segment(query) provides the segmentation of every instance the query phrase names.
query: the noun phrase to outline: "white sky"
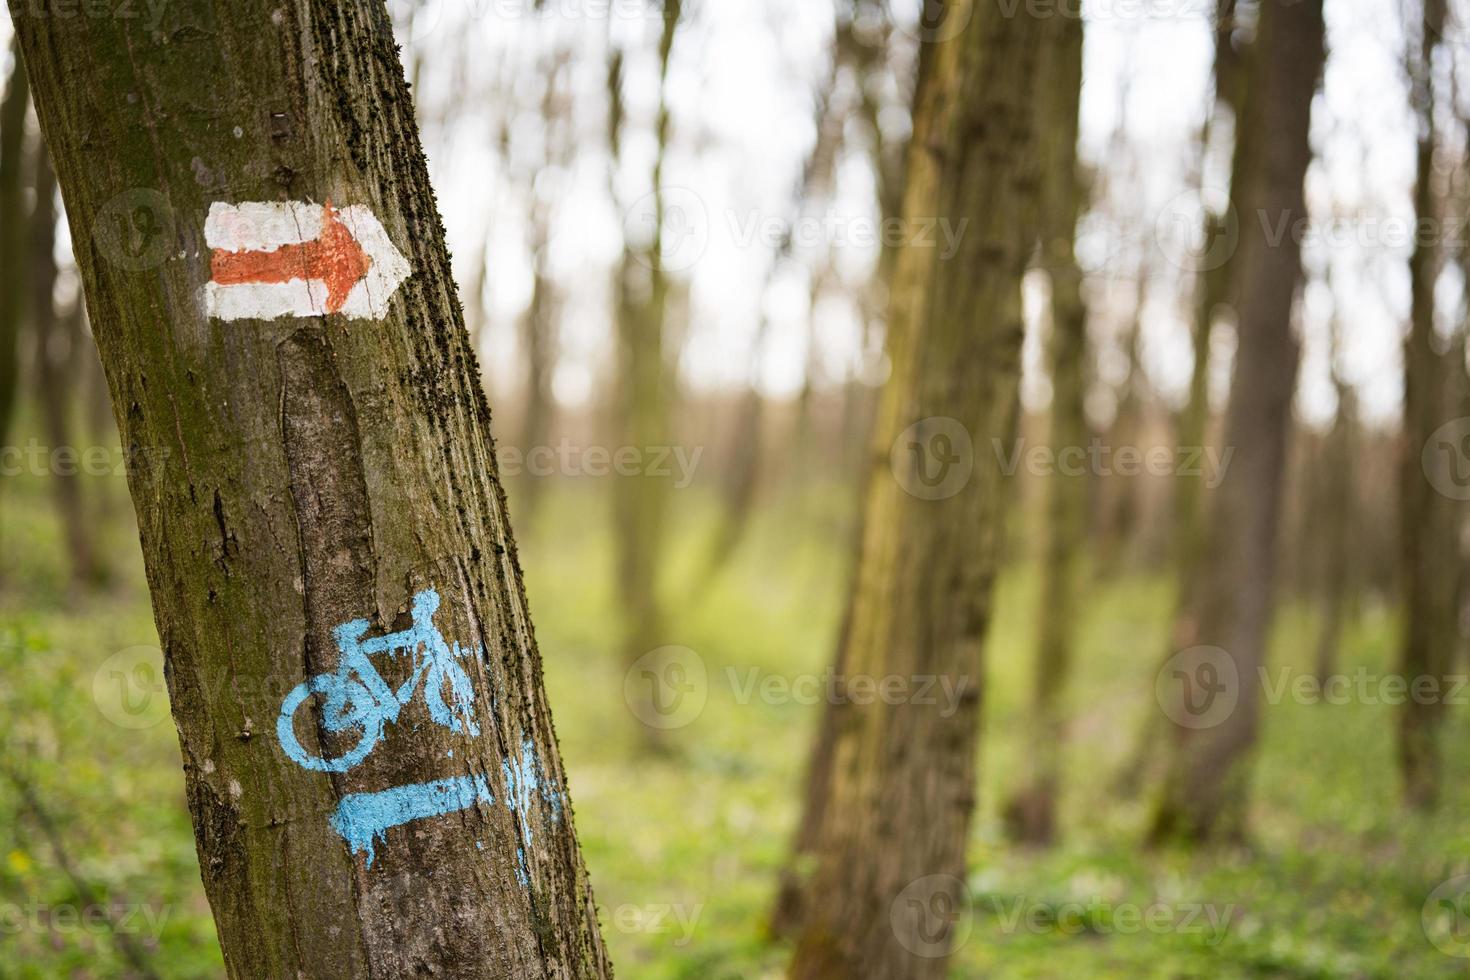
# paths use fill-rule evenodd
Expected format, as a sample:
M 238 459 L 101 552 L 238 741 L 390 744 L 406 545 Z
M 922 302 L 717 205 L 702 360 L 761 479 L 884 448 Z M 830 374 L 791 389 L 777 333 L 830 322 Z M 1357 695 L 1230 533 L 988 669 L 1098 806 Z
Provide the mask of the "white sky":
M 563 295 L 555 394 L 572 405 L 598 396 L 612 357 L 607 294 L 625 226 L 634 234 L 647 207 L 657 93 L 654 53 L 661 22 L 654 5 L 638 0 L 543 0 L 538 14 L 532 0 L 390 0 L 401 38 L 418 62 L 425 143 L 467 309 L 487 247 L 495 270 L 485 281 L 484 363 L 493 392 L 515 393 L 523 370 L 516 321 L 529 299 L 531 276 L 526 217 L 538 197 L 552 216 L 548 267 Z M 881 376 L 881 363 L 862 349 L 859 315 L 838 289 L 809 309 L 809 261 L 829 252 L 845 283 L 859 283 L 876 255 L 873 180 L 861 146 L 847 151 L 832 199 L 803 230 L 797 257 L 766 285 L 774 247 L 760 229 L 789 220 L 791 193 L 814 135 L 812 94 L 826 75 L 833 14 L 829 0 L 686 0 L 688 15 L 676 42 L 668 81 L 674 132 L 665 167 L 667 200 L 690 233 L 677 276 L 689 289 L 690 322 L 678 371 L 683 385 L 699 388 L 738 386 L 753 380 L 774 397 L 794 394 L 804 381 L 810 335 L 817 337 L 815 368 L 822 383 Z M 1342 214 L 1333 243 L 1310 243 L 1306 260 L 1317 281 L 1331 268 L 1331 290 L 1320 281 L 1307 292 L 1301 319 L 1305 352 L 1298 408 L 1316 422 L 1334 410 L 1326 359 L 1327 319 L 1338 308 L 1344 328 L 1343 366 L 1371 419 L 1393 418 L 1401 395 L 1399 340 L 1408 306 L 1406 221 L 1412 220 L 1413 132 L 1401 62 L 1404 42 L 1398 0 L 1327 0 L 1330 52 L 1323 91 L 1314 108 L 1313 139 L 1319 155 L 1308 178 L 1309 205 L 1317 222 Z M 1212 49 L 1203 0 L 1088 0 L 1081 150 L 1086 160 L 1111 174 L 1135 160 L 1138 176 L 1112 196 L 1127 213 L 1101 222 L 1079 248 L 1094 277 L 1094 328 L 1103 378 L 1118 374 L 1117 335 L 1138 295 L 1137 255 L 1149 252 L 1142 350 L 1150 384 L 1176 400 L 1187 385 L 1190 359 L 1181 270 L 1166 260 L 1150 232 L 1192 185 L 1191 149 L 1207 105 Z M 542 167 L 540 92 L 554 50 L 567 61 L 572 124 L 563 166 Z M 611 200 L 604 133 L 607 38 L 627 51 L 625 159 Z M 1045 384 L 1036 378 L 1039 345 L 1028 345 L 1028 402 L 1045 401 Z M 763 309 L 772 322 L 763 357 L 752 350 Z M 902 23 L 912 23 L 920 0 L 894 0 Z M 1112 136 L 1122 118 L 1128 138 L 1122 151 Z M 0 43 L 8 43 L 10 26 L 0 13 Z M 1206 169 L 1207 185 L 1223 168 L 1218 160 Z M 495 146 L 508 137 L 509 166 Z M 1215 382 L 1218 396 L 1228 380 L 1223 368 Z

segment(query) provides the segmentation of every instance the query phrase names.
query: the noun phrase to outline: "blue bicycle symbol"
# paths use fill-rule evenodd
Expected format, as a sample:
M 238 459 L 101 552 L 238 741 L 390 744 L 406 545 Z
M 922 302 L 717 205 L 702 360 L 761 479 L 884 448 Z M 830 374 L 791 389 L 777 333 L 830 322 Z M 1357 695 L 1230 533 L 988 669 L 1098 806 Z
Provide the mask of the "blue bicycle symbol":
M 479 729 L 472 717 L 474 690 L 469 676 L 456 661 L 465 655 L 457 641 L 451 648 L 431 621 L 441 599 L 433 588 L 417 593 L 412 602 L 412 626 L 400 632 L 363 640 L 371 624 L 365 619 L 352 620 L 332 630 L 340 653 L 339 667 L 335 673 L 314 675 L 293 689 L 283 701 L 277 725 L 278 740 L 289 757 L 308 770 L 343 773 L 367 757 L 383 737 L 385 724 L 397 720 L 401 708 L 411 702 L 421 682 L 424 686 L 424 699 L 433 721 L 455 732 L 479 736 Z M 333 760 L 308 754 L 296 736 L 294 714 L 313 694 L 322 697 L 321 723 L 324 730 L 335 734 L 361 728 L 362 738 L 347 752 Z M 402 652 L 415 658 L 412 674 L 395 692 L 368 658 L 383 651 L 395 656 Z

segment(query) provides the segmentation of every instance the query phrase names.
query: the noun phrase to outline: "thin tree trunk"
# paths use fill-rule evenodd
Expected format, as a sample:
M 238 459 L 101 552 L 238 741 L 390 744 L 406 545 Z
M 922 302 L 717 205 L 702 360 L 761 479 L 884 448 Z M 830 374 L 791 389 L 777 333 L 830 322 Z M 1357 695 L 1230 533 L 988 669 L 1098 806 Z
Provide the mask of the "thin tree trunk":
M 1213 701 L 1199 717 L 1174 714 L 1164 783 L 1150 830 L 1151 839 L 1239 839 L 1245 833 L 1250 753 L 1257 737 L 1259 714 L 1258 668 L 1262 665 L 1274 598 L 1275 547 L 1299 350 L 1290 319 L 1300 271 L 1300 242 L 1289 233 L 1276 242 L 1267 238 L 1268 229 L 1290 226 L 1306 217 L 1303 180 L 1312 155 L 1308 135 L 1311 105 L 1324 57 L 1322 0 L 1264 0 L 1260 14 L 1259 115 L 1261 171 L 1238 195 L 1248 219 L 1242 222 L 1238 356 L 1224 431 L 1224 445 L 1236 449 L 1229 477 L 1213 495 L 1204 535 L 1210 563 L 1200 571 L 1198 586 L 1185 597 L 1180 618 L 1194 630 L 1193 644 L 1209 644 L 1224 651 L 1210 697 L 1237 697 L 1233 710 L 1212 715 Z M 1184 691 L 1185 708 L 1198 707 L 1190 692 Z
M 965 851 L 975 798 L 981 659 L 1002 532 L 1004 482 L 999 468 L 965 447 L 1011 431 L 1016 412 L 1022 327 L 1019 283 L 1038 231 L 1033 82 L 1055 19 L 1008 18 L 994 5 L 962 2 L 947 6 L 942 16 L 967 23 L 967 29 L 923 47 L 903 215 L 910 220 L 942 215 L 967 223 L 956 255 L 942 261 L 935 249 L 912 244 L 899 249 L 889 319 L 892 366 L 874 431 L 875 470 L 869 482 L 850 629 L 838 660 L 855 693 L 859 679 L 908 678 L 908 696 L 839 698 L 831 783 L 791 975 L 796 978 L 935 978 L 946 970 L 950 921 L 930 916 L 940 895 L 952 909 L 964 901 Z M 930 700 L 916 690 L 925 679 L 949 696 Z
M 610 973 L 576 836 L 489 430 L 489 414 L 456 295 L 406 86 L 383 3 L 309 0 L 193 0 L 167 5 L 155 30 L 136 19 L 38 16 L 21 0 L 11 5 L 57 172 L 121 436 L 136 460 L 129 473 L 203 878 L 231 978 L 604 977 Z M 206 282 L 244 278 L 263 251 L 212 249 L 205 216 L 215 208 L 234 231 L 279 241 L 288 223 L 261 224 L 224 204 L 307 201 L 285 214 L 298 222 L 322 211 L 318 253 L 339 261 L 352 252 L 335 237 L 348 207 L 370 210 L 407 260 L 403 285 L 366 296 L 377 262 L 396 263 L 379 240 L 369 264 L 349 266 L 358 317 L 323 312 L 218 320 Z M 166 247 L 133 256 L 107 237 L 118 224 L 146 225 Z
M 523 458 L 541 446 L 549 444 L 555 406 L 551 385 L 556 356 L 557 297 L 555 287 L 547 271 L 547 244 L 546 215 L 534 215 L 536 241 L 533 250 L 533 275 L 532 296 L 525 316 L 523 333 L 527 349 L 527 389 L 518 445 Z M 519 522 L 524 530 L 532 526 L 542 495 L 541 479 L 535 474 L 527 474 L 517 487 L 516 499 L 520 502 Z
M 1087 314 L 1082 295 L 1082 276 L 1073 245 L 1084 192 L 1076 154 L 1082 74 L 1083 26 L 1080 18 L 1063 18 L 1062 42 L 1045 53 L 1056 61 L 1043 67 L 1040 77 L 1047 81 L 1041 95 L 1043 192 L 1045 229 L 1042 256 L 1052 278 L 1052 333 L 1049 352 L 1053 396 L 1050 421 L 1050 449 L 1059 454 L 1087 446 L 1086 387 Z M 1088 511 L 1087 474 L 1055 471 L 1049 479 L 1038 615 L 1038 640 L 1028 742 L 1033 748 L 1033 763 L 1025 780 L 1004 810 L 1011 835 L 1022 842 L 1045 845 L 1055 840 L 1057 800 L 1066 727 L 1062 699 L 1071 670 L 1078 615 L 1079 569 Z
M 1253 42 L 1242 51 L 1233 46 L 1236 0 L 1218 0 L 1216 7 L 1214 74 L 1215 97 L 1202 139 L 1203 151 L 1208 153 L 1209 133 L 1223 113 L 1229 111 L 1233 124 L 1228 212 L 1204 216 L 1205 268 L 1195 277 L 1196 299 L 1192 341 L 1194 356 L 1188 400 L 1180 420 L 1178 446 L 1185 452 L 1205 449 L 1210 426 L 1209 379 L 1213 327 L 1223 308 L 1233 308 L 1237 302 L 1236 287 L 1240 274 L 1240 250 L 1220 238 L 1230 234 L 1232 218 L 1239 223 L 1244 210 L 1240 197 L 1258 167 L 1259 120 L 1246 114 L 1259 111 L 1259 100 L 1251 96 L 1258 62 L 1259 43 Z M 1174 622 L 1161 662 L 1193 644 L 1194 625 L 1185 615 L 1185 606 L 1203 561 L 1205 506 L 1201 478 L 1176 480 L 1172 534 L 1176 582 Z M 1162 757 L 1156 750 L 1167 719 L 1155 710 L 1147 712 L 1135 738 L 1129 755 L 1113 787 L 1120 797 L 1132 798 L 1157 779 Z
M 1353 556 L 1351 547 L 1356 509 L 1356 443 L 1357 405 L 1352 388 L 1341 375 L 1338 363 L 1342 325 L 1335 315 L 1332 332 L 1331 372 L 1338 403 L 1334 424 L 1327 437 L 1322 472 L 1321 538 L 1322 542 L 1321 615 L 1315 654 L 1315 674 L 1320 684 L 1337 672 L 1339 645 L 1348 610 L 1348 598 L 1352 583 Z
M 681 14 L 681 0 L 664 0 L 659 48 L 659 99 L 655 127 L 656 153 L 653 171 L 653 238 L 640 257 L 631 243 L 626 246 L 616 282 L 619 365 L 617 405 L 621 439 L 643 450 L 669 444 L 668 405 L 672 383 L 666 363 L 663 337 L 670 287 L 663 254 L 666 199 L 662 178 L 671 119 L 666 84 L 669 61 Z M 663 548 L 669 491 L 666 483 L 650 473 L 619 477 L 614 483 L 615 535 L 617 551 L 617 579 L 623 615 L 621 651 L 625 666 L 659 648 L 664 624 L 657 572 Z M 635 715 L 646 720 L 659 710 L 650 688 L 648 704 L 634 706 Z M 657 727 L 646 725 L 641 729 L 649 745 L 664 746 Z M 613 116 L 621 120 L 621 97 L 615 87 L 621 76 L 615 72 L 613 97 L 618 103 Z
M 30 322 L 35 339 L 36 393 L 46 437 L 54 453 L 59 450 L 70 455 L 53 455 L 56 462 L 49 480 L 70 563 L 73 581 L 80 585 L 96 585 L 106 577 L 93 544 L 93 526 L 84 507 L 78 460 L 83 448 L 73 444 L 69 414 L 78 388 L 59 353 L 71 360 L 80 335 L 79 310 L 67 317 L 57 316 L 53 295 L 58 272 L 54 256 L 56 216 L 54 202 L 57 184 L 44 140 L 34 144 L 33 183 L 35 198 L 29 222 L 30 256 L 28 271 L 31 291 Z
M 1230 261 L 1228 238 L 1232 224 L 1240 219 L 1238 208 L 1223 214 L 1211 212 L 1205 215 L 1203 267 L 1197 275 L 1192 343 L 1194 354 L 1188 400 L 1180 421 L 1178 444 L 1185 452 L 1204 447 L 1210 419 L 1209 380 L 1214 322 L 1222 307 L 1235 304 L 1234 283 L 1236 264 Z M 1254 164 L 1255 124 L 1244 117 L 1251 72 L 1249 52 L 1244 55 L 1233 47 L 1236 0 L 1218 0 L 1215 14 L 1214 103 L 1201 136 L 1201 180 L 1202 190 L 1212 129 L 1226 111 L 1231 115 L 1234 128 L 1229 191 L 1232 197 L 1240 193 Z M 1191 574 L 1190 566 L 1199 560 L 1203 517 L 1200 480 L 1182 480 L 1177 483 L 1174 510 L 1174 535 L 1175 563 L 1181 580 Z
M 1452 668 L 1458 633 L 1459 555 L 1454 502 L 1436 489 L 1431 478 L 1449 474 L 1425 472 L 1426 463 L 1445 468 L 1458 464 L 1457 447 L 1431 444 L 1435 431 L 1458 413 L 1452 400 L 1448 359 L 1436 348 L 1434 290 L 1444 256 L 1433 236 L 1420 235 L 1410 259 L 1411 302 L 1410 327 L 1404 343 L 1404 418 L 1400 465 L 1400 561 L 1404 608 L 1398 667 L 1410 685 L 1432 676 L 1444 691 L 1443 675 Z M 1405 800 L 1412 808 L 1429 809 L 1438 801 L 1441 776 L 1440 730 L 1445 712 L 1441 698 L 1408 698 L 1399 709 L 1397 747 Z M 1433 0 L 1425 3 L 1422 42 L 1417 63 L 1411 64 L 1412 92 L 1419 123 L 1415 209 L 1421 223 L 1442 217 L 1433 165 L 1438 132 L 1435 123 L 1433 63 L 1443 9 Z
M 13 37 L 10 46 L 13 67 L 0 104 L 0 446 L 8 441 L 18 386 L 18 343 L 26 292 L 26 223 L 23 203 L 25 144 L 25 123 L 29 102 L 29 88 L 17 36 Z

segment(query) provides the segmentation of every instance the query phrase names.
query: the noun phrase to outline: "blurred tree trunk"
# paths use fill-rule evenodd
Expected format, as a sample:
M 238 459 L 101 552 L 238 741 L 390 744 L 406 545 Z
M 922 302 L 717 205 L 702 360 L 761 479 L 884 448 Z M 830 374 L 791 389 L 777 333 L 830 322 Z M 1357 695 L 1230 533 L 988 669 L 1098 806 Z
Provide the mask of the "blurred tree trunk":
M 1201 187 L 1204 181 L 1211 135 L 1228 112 L 1233 126 L 1227 212 L 1206 212 L 1200 269 L 1195 278 L 1196 299 L 1192 341 L 1194 355 L 1188 400 L 1180 419 L 1178 447 L 1187 452 L 1206 448 L 1210 427 L 1209 374 L 1215 322 L 1223 310 L 1236 308 L 1240 258 L 1238 245 L 1245 188 L 1258 169 L 1259 118 L 1247 114 L 1259 111 L 1259 100 L 1250 95 L 1258 68 L 1260 44 L 1254 40 L 1236 48 L 1236 0 L 1217 0 L 1213 70 L 1215 95 L 1201 138 Z M 1191 645 L 1191 625 L 1183 612 L 1204 559 L 1204 490 L 1202 476 L 1177 479 L 1172 531 L 1176 582 L 1174 622 L 1162 660 Z M 1146 713 L 1127 761 L 1120 771 L 1114 788 L 1119 795 L 1129 799 L 1155 780 L 1163 757 L 1155 750 L 1164 733 L 1164 716 L 1152 709 Z
M 1074 447 L 1084 451 L 1089 441 L 1086 411 L 1087 312 L 1082 295 L 1082 274 L 1074 252 L 1076 226 L 1084 201 L 1084 186 L 1076 153 L 1083 60 L 1083 25 L 1080 18 L 1062 18 L 1063 38 L 1046 52 L 1040 76 L 1046 83 L 1038 94 L 1044 230 L 1041 255 L 1052 280 L 1052 330 L 1049 353 L 1052 394 L 1049 441 L 1053 452 L 1060 454 Z M 1029 725 L 1034 764 L 1005 810 L 1006 822 L 1013 839 L 1046 846 L 1055 839 L 1062 747 L 1066 731 L 1062 700 L 1071 671 L 1077 622 L 1081 542 L 1085 540 L 1088 511 L 1088 474 L 1055 471 L 1046 479 L 1047 511 L 1043 533 L 1037 652 Z
M 1167 769 L 1150 830 L 1151 840 L 1239 839 L 1245 834 L 1249 760 L 1258 732 L 1260 686 L 1257 669 L 1263 664 L 1274 599 L 1275 552 L 1292 403 L 1299 353 L 1290 315 L 1301 269 L 1300 245 L 1291 228 L 1307 216 L 1303 182 L 1311 157 L 1309 129 L 1312 102 L 1324 58 L 1322 0 L 1264 0 L 1260 13 L 1258 112 L 1261 169 L 1236 197 L 1243 205 L 1240 263 L 1239 345 L 1223 442 L 1236 450 L 1229 476 L 1212 496 L 1204 540 L 1208 562 L 1182 604 L 1179 634 L 1191 646 L 1206 644 L 1222 648 L 1237 677 L 1209 695 L 1239 698 L 1224 718 L 1175 716 L 1167 749 Z
M 188 0 L 163 7 L 156 27 L 138 18 L 48 16 L 17 0 L 11 6 L 60 186 L 124 445 L 134 454 L 129 474 L 203 878 L 230 977 L 605 977 L 610 973 L 577 840 L 489 430 L 489 413 L 469 346 L 406 86 L 383 3 Z M 410 277 L 382 303 L 381 319 L 352 319 L 329 313 L 224 322 L 210 318 L 199 296 L 216 263 L 202 229 L 212 204 L 283 199 L 369 207 L 406 253 Z M 431 587 L 440 597 L 431 622 L 465 679 L 456 729 L 435 717 L 430 693 L 417 692 L 382 732 L 386 745 L 341 769 L 313 770 L 282 743 L 283 690 L 307 691 L 306 678 L 337 679 L 340 715 L 323 716 L 314 697 L 295 735 L 331 759 L 371 741 L 366 687 L 351 688 L 342 628 L 378 637 L 422 621 Z
M 1142 507 L 1141 494 L 1143 482 L 1137 475 L 1120 473 L 1116 468 L 1097 477 L 1100 516 L 1094 573 L 1099 576 L 1116 576 L 1122 568 L 1134 568 L 1139 554 L 1139 529 Z M 1150 271 L 1146 262 L 1138 270 L 1138 288 L 1133 313 L 1122 341 L 1128 374 L 1122 383 L 1115 416 L 1105 435 L 1105 445 L 1115 453 L 1122 447 L 1140 446 L 1145 431 L 1147 394 L 1146 375 L 1141 358 L 1141 337 L 1144 309 L 1148 301 Z
M 1351 545 L 1356 516 L 1356 446 L 1357 404 L 1353 389 L 1342 376 L 1338 361 L 1342 326 L 1335 314 L 1332 333 L 1331 374 L 1338 402 L 1333 426 L 1327 437 L 1321 474 L 1320 552 L 1322 556 L 1320 601 L 1321 615 L 1315 655 L 1315 675 L 1322 684 L 1336 672 L 1342 631 L 1347 615 L 1354 557 Z
M 1398 668 L 1410 685 L 1432 676 L 1444 692 L 1443 675 L 1452 668 L 1458 635 L 1459 571 L 1457 509 L 1453 501 L 1435 488 L 1426 464 L 1440 466 L 1445 476 L 1448 467 L 1459 465 L 1459 446 L 1430 445 L 1436 430 L 1458 414 L 1447 357 L 1436 347 L 1434 290 L 1444 260 L 1438 236 L 1420 234 L 1410 259 L 1411 302 L 1410 327 L 1404 343 L 1404 417 L 1399 479 L 1400 505 L 1400 561 L 1404 614 Z M 1434 57 L 1445 11 L 1439 0 L 1425 0 L 1418 62 L 1411 61 L 1412 94 L 1419 130 L 1415 208 L 1420 225 L 1444 218 L 1433 161 L 1439 133 L 1435 121 Z M 1428 809 L 1438 801 L 1441 775 L 1440 730 L 1445 710 L 1441 699 L 1409 697 L 1399 709 L 1397 748 L 1405 801 L 1413 808 Z
M 56 215 L 54 205 L 56 182 L 45 140 L 36 140 L 32 172 L 35 198 L 28 225 L 30 251 L 28 269 L 31 298 L 28 310 L 35 342 L 36 390 L 45 435 L 54 455 L 49 482 L 75 583 L 94 586 L 106 576 L 93 544 L 94 526 L 83 504 L 79 459 L 85 447 L 74 444 L 70 417 L 78 391 L 75 372 L 67 370 L 66 361 L 76 361 L 74 354 L 80 339 L 79 310 L 65 317 L 58 316 L 53 295 L 58 273 L 54 255 Z M 57 449 L 69 454 L 70 464 L 56 454 Z
M 1239 210 L 1227 201 L 1228 212 L 1206 211 L 1200 268 L 1195 277 L 1196 298 L 1192 342 L 1194 356 L 1188 399 L 1179 426 L 1179 447 L 1187 451 L 1205 446 L 1210 421 L 1209 380 L 1214 324 L 1222 308 L 1236 304 L 1233 279 L 1237 265 L 1231 262 L 1230 238 L 1238 232 Z M 1243 53 L 1235 47 L 1236 0 L 1218 0 L 1215 13 L 1214 102 L 1201 135 L 1201 186 L 1205 191 L 1206 172 L 1213 131 L 1228 112 L 1234 129 L 1228 192 L 1232 199 L 1243 191 L 1248 175 L 1253 173 L 1257 123 L 1245 117 L 1252 66 L 1249 47 Z M 1176 567 L 1182 581 L 1192 575 L 1192 565 L 1200 560 L 1203 513 L 1200 479 L 1177 480 L 1174 513 L 1174 540 Z
M 551 382 L 557 359 L 557 330 L 560 314 L 560 295 L 549 270 L 552 209 L 548 193 L 537 188 L 536 176 L 546 168 L 566 166 L 566 138 L 562 132 L 570 125 L 561 106 L 560 96 L 569 56 L 561 53 L 540 69 L 544 86 L 539 108 L 543 126 L 543 150 L 537 170 L 526 182 L 526 193 L 532 203 L 529 217 L 532 272 L 532 294 L 522 325 L 527 354 L 527 387 L 518 443 L 523 458 L 539 446 L 549 446 L 556 408 Z M 519 523 L 524 533 L 533 525 L 546 481 L 528 472 L 514 493 L 520 505 Z M 481 262 L 479 276 L 483 276 L 489 262 Z
M 558 296 L 547 269 L 548 220 L 543 208 L 537 207 L 533 209 L 533 278 L 531 299 L 524 318 L 523 332 L 527 350 L 526 396 L 518 443 L 523 458 L 537 447 L 549 445 L 555 408 L 551 385 L 556 358 L 556 326 L 558 315 Z M 543 479 L 528 472 L 517 487 L 517 498 L 521 503 L 519 523 L 524 531 L 533 525 L 542 494 Z
M 12 67 L 0 105 L 0 446 L 9 440 L 18 384 L 19 334 L 24 313 L 26 274 L 26 225 L 23 201 L 26 115 L 29 105 L 29 89 L 18 38 L 13 36 L 10 47 Z
M 652 238 L 645 248 L 626 242 L 615 288 L 619 362 L 616 415 L 622 443 L 645 451 L 670 442 L 668 407 L 673 382 L 665 360 L 664 331 L 671 287 L 663 256 L 667 201 L 662 179 L 671 120 L 666 87 L 669 61 L 681 14 L 681 0 L 664 0 L 658 56 L 658 105 L 655 126 L 656 151 L 652 174 Z M 623 619 L 621 651 L 624 663 L 629 665 L 658 647 L 664 626 L 657 573 L 665 539 L 669 491 L 667 483 L 653 474 L 619 475 L 614 482 L 614 506 L 619 596 Z M 610 77 L 614 125 L 621 121 L 621 72 L 615 70 Z M 642 731 L 650 745 L 662 745 L 656 728 L 644 726 Z M 635 716 L 646 718 L 657 706 L 650 703 L 645 710 L 635 706 Z M 621 145 L 615 128 L 613 141 L 615 160 Z
M 845 645 L 838 655 L 846 681 L 836 693 L 832 773 L 791 972 L 793 978 L 937 978 L 946 970 L 951 919 L 929 916 L 939 903 L 955 909 L 964 901 L 965 849 L 975 799 L 981 663 L 1002 530 L 1004 478 L 988 452 L 991 436 L 1011 433 L 1016 413 L 1022 326 L 1019 284 L 1038 231 L 1033 87 L 1043 48 L 1062 18 L 1007 17 L 994 5 L 960 3 L 945 6 L 939 33 L 954 19 L 968 28 L 922 47 L 903 215 L 910 223 L 941 215 L 966 224 L 958 252 L 944 261 L 935 248 L 912 242 L 898 251 L 889 321 L 892 369 L 876 422 L 858 571 Z M 863 698 L 856 683 L 894 676 L 907 679 L 907 696 Z M 917 689 L 927 679 L 929 698 Z

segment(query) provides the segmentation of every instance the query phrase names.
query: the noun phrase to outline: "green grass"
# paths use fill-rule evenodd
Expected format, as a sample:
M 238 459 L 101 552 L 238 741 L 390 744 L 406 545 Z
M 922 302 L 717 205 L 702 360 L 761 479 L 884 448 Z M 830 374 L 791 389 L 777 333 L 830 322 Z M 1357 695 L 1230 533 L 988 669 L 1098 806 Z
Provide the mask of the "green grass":
M 1116 800 L 1110 789 L 1150 710 L 1171 599 L 1166 581 L 1099 575 L 1088 601 L 1078 668 L 1071 689 L 1062 846 L 1032 853 L 1005 843 L 997 803 L 1021 780 L 1028 758 L 1022 721 L 1036 611 L 1034 576 L 1019 567 L 1004 575 L 991 639 L 981 760 L 982 801 L 971 841 L 971 903 L 953 973 L 956 977 L 1445 977 L 1466 975 L 1470 961 L 1441 954 L 1423 933 L 1420 908 L 1439 881 L 1470 868 L 1469 762 L 1451 754 L 1442 805 L 1433 817 L 1408 816 L 1397 804 L 1389 705 L 1269 704 L 1256 768 L 1251 849 L 1208 854 L 1139 851 L 1146 802 Z M 728 572 L 698 596 L 690 595 L 711 522 L 712 504 L 693 490 L 674 495 L 678 512 L 669 529 L 667 642 L 695 650 L 708 671 L 707 703 L 696 719 L 667 738 L 668 753 L 642 753 L 640 725 L 623 700 L 623 666 L 618 663 L 606 483 L 557 488 L 520 545 L 580 834 L 619 975 L 637 978 L 778 978 L 789 950 L 766 942 L 763 923 L 797 812 L 796 793 L 819 706 L 740 698 L 738 679 L 819 673 L 828 665 L 846 580 L 846 494 L 836 491 L 772 508 L 760 518 Z M 78 874 L 102 901 L 133 909 L 134 938 L 164 977 L 217 977 L 221 963 L 198 875 L 174 732 L 166 720 L 145 728 L 120 727 L 98 708 L 93 679 L 116 651 L 156 643 L 134 532 L 116 520 L 104 542 L 116 574 L 108 591 L 83 595 L 70 590 L 44 482 L 22 478 L 0 482 L 0 703 L 4 709 L 3 758 L 32 783 Z M 0 775 L 0 977 L 113 976 L 126 970 L 106 929 L 47 919 L 46 910 L 85 904 L 47 842 L 45 825 Z M 1343 668 L 1385 672 L 1391 662 L 1396 626 L 1390 613 L 1369 607 L 1346 634 Z M 1308 612 L 1291 606 L 1278 619 L 1273 668 L 1309 669 L 1313 623 Z M 1464 708 L 1451 710 L 1446 745 L 1465 744 Z M 1173 923 L 1137 928 L 1129 914 L 1153 907 Z M 104 484 L 127 514 L 119 479 Z M 1180 926 L 1199 907 L 1217 916 Z M 148 705 L 139 722 L 162 717 Z

